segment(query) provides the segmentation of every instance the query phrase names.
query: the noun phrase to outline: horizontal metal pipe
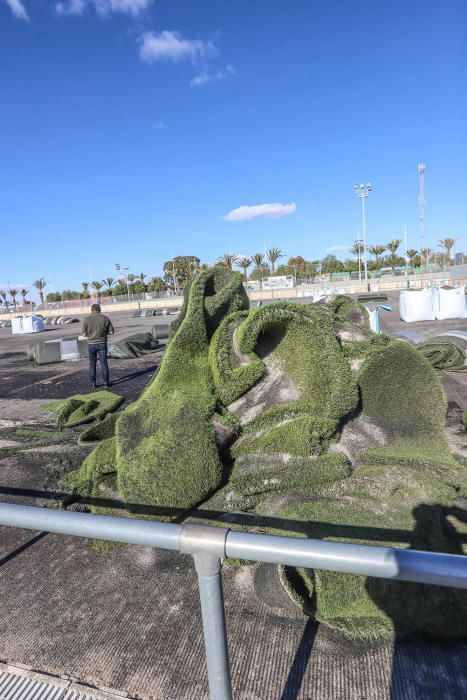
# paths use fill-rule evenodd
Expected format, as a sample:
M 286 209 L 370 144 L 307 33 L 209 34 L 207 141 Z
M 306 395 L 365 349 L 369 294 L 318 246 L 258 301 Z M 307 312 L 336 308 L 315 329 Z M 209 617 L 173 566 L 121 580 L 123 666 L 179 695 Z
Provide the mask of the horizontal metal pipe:
M 298 566 L 393 579 L 412 581 L 467 589 L 467 560 L 466 556 L 324 541 L 317 540 L 228 531 L 225 543 L 225 553 L 228 558 L 238 558 L 294 566 Z M 0 525 L 134 544 L 138 544 L 179 551 L 182 526 L 177 524 L 70 512 L 55 509 L 9 504 L 0 504 Z
M 138 544 L 165 549 L 179 550 L 179 540 L 182 526 L 177 524 L 159 522 L 64 511 L 55 509 L 0 503 L 0 525 L 57 533 L 61 534 L 134 544 Z
M 334 542 L 229 531 L 226 540 L 226 557 L 238 558 L 285 565 L 319 569 L 393 579 L 419 582 L 467 589 L 467 556 L 456 555 Z

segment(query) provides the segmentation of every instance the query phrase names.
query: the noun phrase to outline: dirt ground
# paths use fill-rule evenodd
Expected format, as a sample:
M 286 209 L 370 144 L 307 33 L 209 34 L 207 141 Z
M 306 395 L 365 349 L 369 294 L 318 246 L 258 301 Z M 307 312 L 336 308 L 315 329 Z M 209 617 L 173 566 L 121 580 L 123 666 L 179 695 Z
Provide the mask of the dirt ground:
M 58 676 L 64 675 L 100 688 L 110 688 L 134 698 L 178 700 L 207 699 L 207 683 L 196 580 L 191 557 L 130 545 L 102 554 L 81 539 L 2 527 L 0 543 L 0 662 L 22 665 Z M 467 642 L 443 643 L 425 639 L 396 639 L 390 644 L 368 647 L 349 643 L 295 611 L 269 607 L 260 601 L 254 591 L 255 565 L 237 570 L 226 563 L 224 570 L 226 611 L 235 699 L 249 700 L 374 700 L 462 699 L 467 697 Z M 62 505 L 65 496 L 58 482 L 62 474 L 78 467 L 89 449 L 76 444 L 76 432 L 55 433 L 53 416 L 42 408 L 48 401 L 84 391 L 87 386 L 87 362 L 83 361 L 36 367 L 29 363 L 24 352 L 25 338 L 11 336 L 9 329 L 0 329 L 0 501 L 54 507 Z M 129 402 L 135 399 L 152 378 L 161 354 L 130 360 L 109 360 L 113 389 Z M 466 375 L 443 373 L 442 380 L 449 399 L 452 416 L 467 408 Z M 132 319 L 122 314 L 114 323 L 121 333 L 150 327 L 155 319 Z M 393 331 L 401 324 L 396 309 L 383 320 L 383 329 Z M 78 335 L 74 327 L 57 328 L 46 335 L 60 337 Z

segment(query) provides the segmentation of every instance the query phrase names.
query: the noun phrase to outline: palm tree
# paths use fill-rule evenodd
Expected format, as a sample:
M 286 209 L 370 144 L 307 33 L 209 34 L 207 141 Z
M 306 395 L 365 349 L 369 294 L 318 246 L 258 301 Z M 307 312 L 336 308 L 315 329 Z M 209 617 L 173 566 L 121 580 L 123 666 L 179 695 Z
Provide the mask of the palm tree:
M 46 280 L 42 277 L 41 277 L 37 279 L 37 280 L 33 282 L 33 286 L 37 288 L 38 289 L 41 303 L 41 305 L 44 305 L 44 295 L 43 291 L 46 285 Z
M 11 289 L 9 289 L 8 292 L 12 298 L 13 300 L 14 310 L 16 313 L 17 308 L 16 297 L 19 291 L 13 288 Z
M 445 250 L 447 257 L 448 261 L 448 265 L 449 265 L 451 257 L 451 251 L 455 244 L 457 239 L 453 238 L 446 238 L 444 239 L 439 241 L 439 247 L 443 248 Z
M 390 253 L 391 264 L 393 271 L 395 267 L 395 262 L 396 252 L 401 242 L 402 242 L 401 239 L 394 239 L 389 243 L 387 244 L 386 248 Z
M 112 284 L 113 285 L 115 280 L 113 278 L 109 277 L 103 280 L 103 284 L 106 285 L 109 290 L 112 288 Z M 84 282 L 83 285 L 84 287 Z
M 359 241 L 358 241 L 356 242 L 355 242 L 350 250 L 354 256 L 359 257 L 363 256 L 364 250 L 364 246 L 363 242 Z
M 199 272 L 198 273 L 203 271 L 209 269 L 210 265 L 207 263 L 203 263 L 201 262 L 196 266 L 195 271 L 195 272 Z
M 141 273 L 136 277 L 138 277 L 140 281 L 144 284 L 144 281 L 147 276 L 146 274 L 142 273 Z
M 26 288 L 22 288 L 20 291 L 20 293 L 22 297 L 22 301 L 24 308 L 26 305 L 26 298 L 28 291 Z
M 423 264 L 423 259 L 425 259 L 426 265 L 428 271 L 429 254 L 430 256 L 431 250 L 430 248 L 424 248 L 419 252 L 421 252 L 422 262 Z
M 237 254 L 232 253 L 228 253 L 218 258 L 218 261 L 221 266 L 226 268 L 232 270 L 233 266 L 233 264 L 237 262 L 238 258 Z
M 267 256 L 271 264 L 271 267 L 272 275 L 274 275 L 275 269 L 275 265 L 278 259 L 285 256 L 282 254 L 281 250 L 277 248 L 272 248 L 267 251 Z
M 247 271 L 250 266 L 251 266 L 252 260 L 253 259 L 246 257 L 242 257 L 244 258 L 239 259 L 236 263 L 237 266 L 242 268 L 243 270 L 245 281 L 247 281 Z
M 260 253 L 256 253 L 252 256 L 252 260 L 255 265 L 255 267 L 259 268 L 263 267 L 264 263 L 264 254 Z
M 97 298 L 99 301 L 100 295 L 100 291 L 104 285 L 104 283 L 99 281 L 93 281 L 92 283 L 92 287 L 96 290 L 97 294 Z
M 7 299 L 7 295 L 5 291 L 6 290 L 0 290 L 0 296 L 3 300 L 3 303 L 6 307 Z
M 408 249 L 406 252 L 406 254 L 409 259 L 409 263 L 412 268 L 414 265 L 414 260 L 415 258 L 418 254 L 418 250 L 414 249 Z
M 375 257 L 376 266 L 378 267 L 379 265 L 379 259 L 382 254 L 387 250 L 386 246 L 382 245 L 372 245 L 368 247 L 368 252 Z

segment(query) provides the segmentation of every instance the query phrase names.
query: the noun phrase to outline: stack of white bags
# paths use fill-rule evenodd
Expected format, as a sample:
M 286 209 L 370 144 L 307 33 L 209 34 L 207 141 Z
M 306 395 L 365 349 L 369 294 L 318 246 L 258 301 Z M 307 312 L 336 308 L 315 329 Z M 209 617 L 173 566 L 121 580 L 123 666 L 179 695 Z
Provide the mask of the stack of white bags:
M 400 296 L 400 316 L 403 321 L 409 322 L 431 320 L 442 320 L 460 318 L 467 318 L 466 301 L 465 290 L 463 286 L 455 288 L 444 286 L 439 288 L 424 289 L 418 290 L 402 290 Z

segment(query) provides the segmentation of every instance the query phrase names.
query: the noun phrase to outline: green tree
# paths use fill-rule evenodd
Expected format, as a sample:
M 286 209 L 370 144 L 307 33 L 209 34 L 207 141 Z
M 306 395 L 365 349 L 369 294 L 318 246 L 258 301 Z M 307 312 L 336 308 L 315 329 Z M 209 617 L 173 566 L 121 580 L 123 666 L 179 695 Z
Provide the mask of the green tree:
M 427 247 L 428 248 L 425 248 L 421 249 L 420 253 L 421 253 L 422 262 L 423 264 L 423 261 L 428 269 L 429 258 L 431 251 L 431 249 Z
M 12 288 L 8 290 L 9 295 L 11 296 L 13 300 L 14 310 L 16 313 L 17 307 L 16 297 L 18 294 L 18 290 L 14 288 Z
M 455 244 L 457 239 L 453 238 L 446 238 L 439 241 L 439 247 L 443 248 L 446 254 L 448 262 L 448 264 L 450 264 L 451 258 L 451 251 Z
M 337 260 L 336 256 L 332 254 L 328 254 L 321 262 L 321 272 L 324 274 L 330 274 L 343 271 L 344 267 L 343 263 L 341 261 Z
M 66 289 L 68 290 L 63 290 L 62 295 L 62 300 L 65 301 L 79 299 L 80 297 L 80 293 L 76 290 Z
M 249 267 L 250 267 L 252 263 L 252 259 L 247 257 L 240 258 L 242 259 L 237 260 L 235 264 L 239 267 L 243 269 L 243 272 L 245 281 L 247 281 L 248 277 L 247 276 L 247 271 Z
M 232 264 L 237 263 L 238 259 L 239 259 L 237 255 L 233 253 L 227 253 L 220 257 L 219 257 L 217 261 L 219 265 L 228 269 L 232 270 L 234 265 Z
M 260 268 L 264 266 L 264 254 L 260 253 L 255 253 L 252 257 L 252 262 L 254 263 L 255 267 Z
M 285 257 L 282 253 L 280 249 L 276 248 L 272 248 L 267 251 L 267 257 L 271 263 L 271 267 L 272 275 L 274 275 L 275 271 L 275 267 L 277 262 L 280 258 Z
M 155 276 L 150 279 L 148 287 L 150 292 L 162 292 L 167 290 L 167 286 L 162 277 L 158 276 Z
M 380 258 L 386 250 L 387 248 L 386 246 L 382 245 L 374 244 L 376 245 L 371 245 L 368 247 L 368 251 L 371 255 L 375 257 L 376 267 L 378 270 L 380 266 Z
M 89 289 L 89 283 L 87 282 L 83 282 L 81 283 L 82 287 L 82 291 L 80 295 L 82 299 L 88 299 L 90 298 Z
M 394 239 L 389 243 L 387 244 L 386 248 L 390 253 L 389 259 L 393 272 L 396 265 L 396 253 L 399 246 L 401 242 L 401 239 Z
M 107 286 L 109 293 L 111 293 L 111 290 L 115 280 L 111 277 L 110 277 L 103 279 L 103 283 L 106 287 Z
M 359 241 L 356 241 L 350 249 L 354 256 L 355 255 L 358 260 L 358 256 L 363 257 L 364 251 L 364 246 L 363 242 Z
M 140 273 L 138 276 L 139 280 L 144 286 L 144 291 L 146 291 L 147 287 L 147 286 L 145 283 L 145 278 L 148 276 L 144 273 Z
M 1 291 L 0 289 L 0 297 L 1 297 L 3 301 L 3 305 L 7 306 L 7 295 L 6 291 L 2 289 Z
M 100 290 L 101 290 L 103 286 L 103 282 L 99 281 L 94 281 L 92 283 L 92 287 L 96 290 L 96 294 L 98 301 L 100 298 Z
M 46 280 L 42 277 L 39 278 L 33 282 L 33 286 L 37 288 L 39 292 L 40 301 L 43 306 L 44 302 L 44 291 L 43 291 L 46 285 Z
M 409 263 L 410 267 L 414 267 L 414 261 L 418 254 L 418 250 L 414 249 L 409 249 L 405 252 L 409 260 Z
M 62 295 L 58 292 L 49 292 L 46 297 L 46 302 L 48 303 L 52 303 L 61 302 L 62 300 Z
M 163 266 L 164 276 L 164 280 L 166 284 L 177 292 L 181 289 L 183 289 L 193 277 L 195 275 L 200 264 L 200 259 L 196 256 L 175 256 L 174 258 L 165 262 Z
M 26 288 L 22 288 L 20 291 L 20 293 L 22 297 L 22 303 L 23 307 L 26 307 L 27 303 L 26 297 L 28 293 L 28 291 Z

